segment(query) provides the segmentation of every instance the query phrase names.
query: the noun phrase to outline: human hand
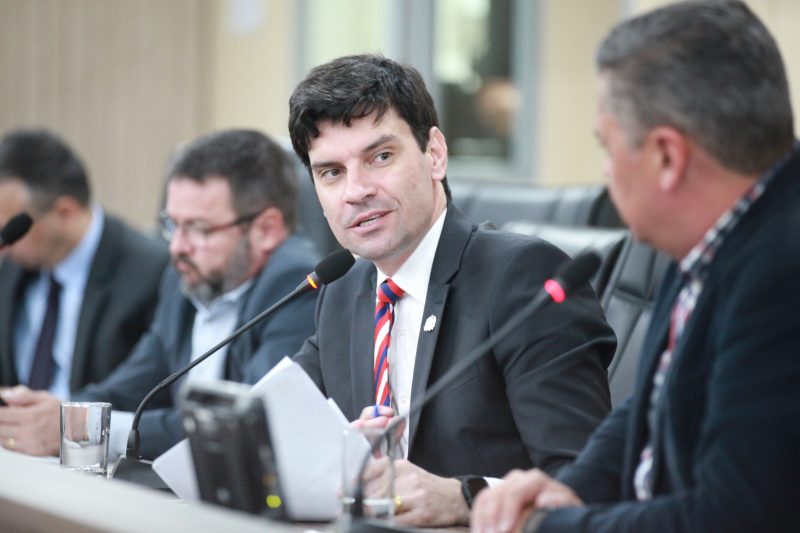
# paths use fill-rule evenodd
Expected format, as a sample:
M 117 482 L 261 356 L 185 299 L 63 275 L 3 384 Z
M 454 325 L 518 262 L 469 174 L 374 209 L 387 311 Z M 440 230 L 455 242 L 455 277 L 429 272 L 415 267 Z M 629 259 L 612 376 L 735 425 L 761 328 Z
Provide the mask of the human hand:
M 372 405 L 364 408 L 361 413 L 358 419 L 351 422 L 351 427 L 358 429 L 372 428 L 383 429 L 387 426 L 392 417 L 397 413 L 390 406 L 376 405 Z
M 60 444 L 60 399 L 44 391 L 34 391 L 22 386 L 17 386 L 10 389 L 6 389 L 0 392 L 7 407 L 0 407 L 0 444 L 7 449 L 31 455 L 41 456 L 58 455 Z
M 438 527 L 469 524 L 469 510 L 462 494 L 460 481 L 453 478 L 445 478 L 434 475 L 406 460 L 396 460 L 394 464 L 395 472 L 395 521 L 402 525 L 421 527 Z
M 524 471 L 517 470 L 510 472 L 501 483 L 478 494 L 471 514 L 471 531 L 478 533 L 506 533 L 520 531 L 530 515 L 536 508 L 575 505 L 583 505 L 579 497 L 567 486 L 555 480 L 539 469 Z

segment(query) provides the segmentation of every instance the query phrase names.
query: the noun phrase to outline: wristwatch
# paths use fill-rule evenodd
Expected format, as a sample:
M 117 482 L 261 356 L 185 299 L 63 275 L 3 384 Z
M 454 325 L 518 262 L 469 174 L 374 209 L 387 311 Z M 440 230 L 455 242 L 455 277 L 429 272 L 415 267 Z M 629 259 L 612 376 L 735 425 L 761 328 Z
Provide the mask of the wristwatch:
M 462 494 L 465 500 L 467 507 L 471 509 L 474 501 L 480 491 L 488 487 L 488 482 L 483 477 L 477 476 L 460 476 Z

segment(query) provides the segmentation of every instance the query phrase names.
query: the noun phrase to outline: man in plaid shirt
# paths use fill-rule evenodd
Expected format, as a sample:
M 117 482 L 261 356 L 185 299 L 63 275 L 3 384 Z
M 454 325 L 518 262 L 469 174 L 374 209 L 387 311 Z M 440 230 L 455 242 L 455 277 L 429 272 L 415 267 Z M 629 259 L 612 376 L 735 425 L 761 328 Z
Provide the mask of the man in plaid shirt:
M 658 297 L 642 354 L 634 395 L 604 421 L 575 462 L 554 479 L 537 470 L 511 473 L 501 485 L 479 495 L 472 517 L 473 531 L 513 531 L 800 531 L 800 422 L 800 213 L 800 145 L 796 142 L 786 77 L 779 50 L 766 28 L 742 2 L 701 1 L 674 4 L 619 24 L 601 44 L 597 55 L 598 83 L 597 136 L 609 155 L 606 169 L 611 195 L 634 235 L 675 259 Z

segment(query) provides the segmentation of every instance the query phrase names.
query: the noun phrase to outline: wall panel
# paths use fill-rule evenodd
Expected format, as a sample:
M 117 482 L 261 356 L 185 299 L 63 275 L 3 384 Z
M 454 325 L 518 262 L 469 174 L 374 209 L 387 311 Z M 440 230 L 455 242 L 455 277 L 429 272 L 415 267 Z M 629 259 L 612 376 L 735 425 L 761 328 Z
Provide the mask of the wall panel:
M 160 197 L 162 175 L 166 156 L 177 143 L 197 135 L 201 118 L 199 111 L 199 24 L 207 3 L 190 0 L 135 0 L 0 0 L 0 131 L 22 126 L 48 127 L 63 135 L 82 156 L 89 170 L 96 198 L 109 209 L 143 228 L 152 228 Z

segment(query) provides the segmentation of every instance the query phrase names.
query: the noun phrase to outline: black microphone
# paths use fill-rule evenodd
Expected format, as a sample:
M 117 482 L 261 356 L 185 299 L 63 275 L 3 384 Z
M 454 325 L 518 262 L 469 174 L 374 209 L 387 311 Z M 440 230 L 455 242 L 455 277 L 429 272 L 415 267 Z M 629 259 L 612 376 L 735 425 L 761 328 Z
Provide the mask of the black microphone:
M 12 217 L 0 231 L 0 250 L 12 244 L 24 236 L 28 231 L 34 222 L 28 213 L 23 212 Z
M 111 477 L 144 485 L 154 488 L 169 490 L 162 480 L 152 469 L 152 462 L 142 459 L 140 436 L 138 428 L 140 418 L 145 408 L 153 397 L 168 387 L 189 371 L 248 330 L 288 302 L 304 292 L 317 289 L 322 285 L 330 283 L 343 276 L 354 264 L 354 257 L 348 250 L 342 249 L 332 253 L 319 262 L 312 273 L 290 293 L 242 326 L 209 350 L 186 366 L 164 379 L 145 396 L 135 412 L 130 433 L 128 437 L 126 455 L 119 460 Z
M 560 266 L 552 279 L 548 279 L 532 300 L 492 335 L 483 341 L 433 384 L 418 401 L 411 405 L 406 415 L 393 417 L 385 428 L 381 437 L 372 442 L 369 452 L 364 457 L 359 473 L 359 480 L 356 487 L 351 512 L 350 532 L 372 533 L 404 531 L 377 520 L 364 519 L 364 496 L 363 475 L 370 458 L 384 439 L 389 438 L 393 432 L 402 432 L 403 424 L 436 397 L 468 368 L 474 364 L 499 342 L 517 328 L 535 312 L 549 302 L 561 304 L 572 291 L 586 283 L 598 269 L 601 263 L 600 257 L 594 252 L 588 252 L 580 255 L 573 260 L 568 260 Z

